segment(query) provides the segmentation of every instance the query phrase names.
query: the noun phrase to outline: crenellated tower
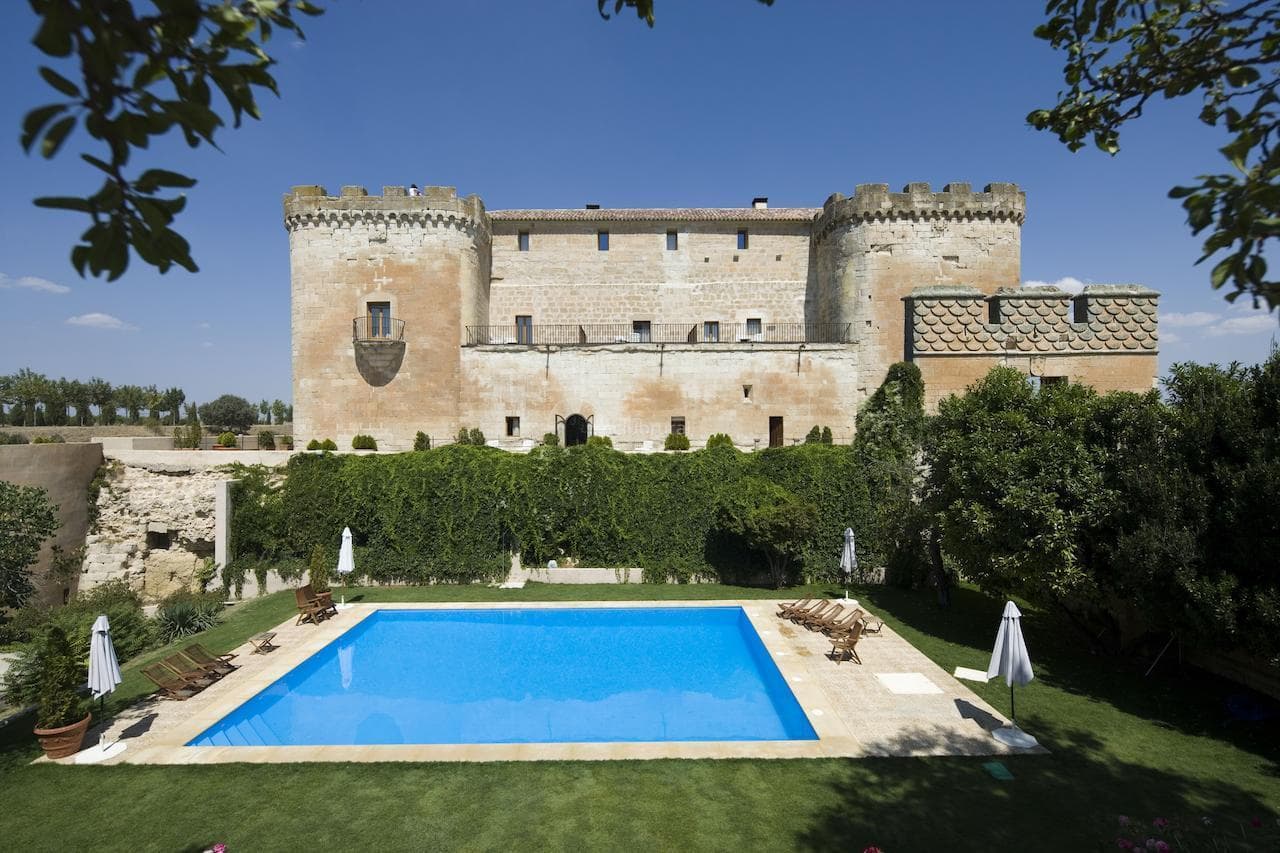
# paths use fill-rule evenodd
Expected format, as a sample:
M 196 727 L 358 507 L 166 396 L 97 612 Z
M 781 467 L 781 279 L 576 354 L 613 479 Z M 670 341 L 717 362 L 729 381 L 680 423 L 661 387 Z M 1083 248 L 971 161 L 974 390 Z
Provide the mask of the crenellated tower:
M 490 265 L 490 222 L 478 196 L 459 198 L 452 187 L 427 187 L 421 195 L 409 196 L 404 187 L 385 187 L 381 196 L 370 196 L 362 186 L 344 186 L 339 196 L 329 196 L 322 186 L 297 186 L 284 199 L 284 221 L 289 234 L 291 263 L 294 432 L 301 437 L 332 437 L 346 450 L 355 431 L 372 434 L 386 449 L 407 448 L 418 429 L 440 437 L 456 430 L 462 377 L 460 348 L 468 325 L 487 324 Z
M 933 285 L 966 285 L 986 294 L 1020 282 L 1020 236 L 1025 214 L 1025 194 L 1013 183 L 994 183 L 975 193 L 967 183 L 951 183 L 934 193 L 927 183 L 909 183 L 901 193 L 890 192 L 887 184 L 859 184 L 851 198 L 837 193 L 828 198 L 813 225 L 813 255 L 816 268 L 817 298 L 810 307 L 816 322 L 850 323 L 859 347 L 860 385 L 868 394 L 880 384 L 889 365 L 908 356 L 902 300 L 918 287 Z

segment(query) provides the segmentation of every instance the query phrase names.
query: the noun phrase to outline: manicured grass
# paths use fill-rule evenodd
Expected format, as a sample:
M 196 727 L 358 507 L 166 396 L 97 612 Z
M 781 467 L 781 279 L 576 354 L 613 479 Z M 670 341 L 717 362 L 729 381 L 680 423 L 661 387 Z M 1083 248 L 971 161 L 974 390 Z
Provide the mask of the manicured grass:
M 999 783 L 982 770 L 983 758 L 789 761 L 689 761 L 399 765 L 224 765 L 204 767 L 27 767 L 34 751 L 13 725 L 0 732 L 1 847 L 27 850 L 62 849 L 183 850 L 225 841 L 232 850 L 358 849 L 623 849 L 860 850 L 870 843 L 892 850 L 1114 849 L 1115 815 L 1229 819 L 1264 818 L 1271 828 L 1230 827 L 1255 842 L 1248 849 L 1275 849 L 1275 815 L 1280 806 L 1280 757 L 1275 723 L 1228 723 L 1222 702 L 1233 687 L 1191 672 L 1141 676 L 1142 667 L 1088 656 L 1070 634 L 1045 617 L 1029 612 L 1025 628 L 1038 679 L 1018 694 L 1019 719 L 1053 754 L 1006 759 L 1015 780 Z M 950 610 L 938 610 L 927 595 L 877 588 L 856 593 L 941 666 L 985 668 L 1002 604 L 970 590 L 958 590 Z M 365 601 L 652 599 L 775 597 L 778 592 L 706 585 L 578 587 L 535 585 L 515 592 L 473 586 L 352 590 Z M 289 616 L 293 596 L 280 594 L 234 607 L 224 623 L 201 639 L 223 651 Z M 118 702 L 148 692 L 130 662 Z M 1007 690 L 1001 685 L 975 685 L 975 691 L 999 708 L 1007 708 Z

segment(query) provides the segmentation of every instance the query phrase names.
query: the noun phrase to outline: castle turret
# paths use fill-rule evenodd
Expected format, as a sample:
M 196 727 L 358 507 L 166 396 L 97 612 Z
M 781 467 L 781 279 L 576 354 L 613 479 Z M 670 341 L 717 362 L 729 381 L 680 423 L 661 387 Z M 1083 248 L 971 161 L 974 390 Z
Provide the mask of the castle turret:
M 859 342 L 860 385 L 870 392 L 881 383 L 889 365 L 908 356 L 902 301 L 914 288 L 933 285 L 966 285 L 986 294 L 1020 282 L 1020 233 L 1025 214 L 1025 195 L 1015 184 L 994 183 L 975 193 L 967 183 L 950 183 L 940 192 L 933 192 L 927 183 L 910 183 L 899 193 L 892 193 L 886 184 L 859 184 L 851 198 L 837 193 L 828 199 L 814 224 L 813 236 L 819 296 L 814 307 L 820 322 L 850 323 Z
M 369 196 L 364 187 L 346 186 L 336 198 L 318 186 L 300 186 L 284 197 L 284 221 L 289 234 L 292 283 L 292 322 L 294 433 L 299 440 L 331 438 L 347 448 L 355 432 L 372 434 L 383 449 L 408 448 L 419 429 L 438 436 L 457 429 L 461 375 L 460 354 L 466 326 L 487 324 L 490 258 L 490 226 L 482 201 L 475 195 L 460 199 L 452 187 L 428 187 L 419 195 L 410 196 L 403 187 L 384 187 L 382 196 Z

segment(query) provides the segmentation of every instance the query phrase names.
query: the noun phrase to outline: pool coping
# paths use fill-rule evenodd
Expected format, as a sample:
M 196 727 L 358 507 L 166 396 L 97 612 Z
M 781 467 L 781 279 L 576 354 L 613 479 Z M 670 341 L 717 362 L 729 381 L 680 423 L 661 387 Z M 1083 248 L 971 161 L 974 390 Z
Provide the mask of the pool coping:
M 835 708 L 835 704 L 788 649 L 775 616 L 776 600 L 718 600 L 680 601 L 403 602 L 350 605 L 313 629 L 304 640 L 279 648 L 261 670 L 239 679 L 234 674 L 208 689 L 218 691 L 218 699 L 168 731 L 156 732 L 147 745 L 124 753 L 123 761 L 136 764 L 286 763 L 296 762 L 483 761 L 757 758 L 820 758 L 865 756 L 867 751 Z M 379 610 L 646 609 L 656 608 L 742 608 L 817 736 L 817 740 L 749 741 L 582 742 L 548 743 L 243 746 L 187 746 L 189 742 L 330 643 Z M 279 627 L 290 626 L 292 618 Z

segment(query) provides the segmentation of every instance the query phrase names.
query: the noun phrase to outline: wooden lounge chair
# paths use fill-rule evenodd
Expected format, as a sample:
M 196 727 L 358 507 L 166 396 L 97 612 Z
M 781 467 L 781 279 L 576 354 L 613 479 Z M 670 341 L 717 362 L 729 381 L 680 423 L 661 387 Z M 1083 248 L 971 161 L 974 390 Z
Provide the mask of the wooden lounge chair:
M 334 612 L 332 606 L 327 607 L 317 598 L 311 596 L 307 587 L 303 587 L 295 590 L 296 603 L 299 613 L 297 620 L 295 624 L 300 625 L 306 622 L 310 622 L 317 625 Z
M 862 662 L 856 651 L 856 646 L 862 633 L 862 622 L 855 622 L 853 629 L 847 633 L 834 637 L 830 655 L 838 664 L 847 656 L 860 666 Z
M 235 655 L 213 655 L 199 643 L 192 643 L 182 650 L 183 655 L 202 667 L 221 674 L 226 674 L 238 668 L 229 662 L 229 658 Z
M 810 630 L 824 631 L 838 622 L 844 610 L 844 606 L 840 604 L 836 604 L 821 615 L 810 617 L 802 623 Z
M 202 687 L 221 678 L 222 673 L 212 668 L 203 666 L 180 652 L 169 655 L 162 660 L 163 664 L 173 670 L 175 674 L 191 683 L 203 682 Z
M 326 608 L 332 608 L 337 612 L 332 600 L 332 593 L 328 590 L 317 592 L 312 585 L 309 583 L 301 587 L 306 591 L 309 598 L 320 601 Z
M 778 611 L 776 615 L 781 618 L 788 618 L 791 613 L 797 610 L 805 609 L 814 603 L 814 599 L 803 599 L 789 603 L 780 603 Z
M 183 679 L 162 663 L 157 663 L 144 667 L 142 670 L 145 676 L 156 684 L 162 696 L 180 701 L 189 698 L 197 693 L 198 689 L 193 683 Z
M 821 625 L 819 629 L 823 632 L 833 637 L 848 633 L 853 628 L 854 624 L 860 621 L 865 615 L 860 609 L 856 609 L 845 613 L 838 618 L 828 623 Z
M 825 599 L 821 599 L 816 601 L 808 607 L 803 609 L 798 609 L 788 614 L 787 618 L 799 624 L 805 617 L 819 614 L 831 606 L 831 602 Z
M 832 602 L 827 602 L 824 607 L 800 614 L 793 620 L 798 624 L 808 627 L 826 618 L 836 615 L 843 610 L 843 606 Z

